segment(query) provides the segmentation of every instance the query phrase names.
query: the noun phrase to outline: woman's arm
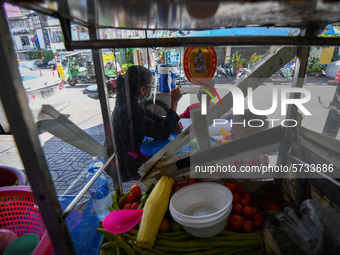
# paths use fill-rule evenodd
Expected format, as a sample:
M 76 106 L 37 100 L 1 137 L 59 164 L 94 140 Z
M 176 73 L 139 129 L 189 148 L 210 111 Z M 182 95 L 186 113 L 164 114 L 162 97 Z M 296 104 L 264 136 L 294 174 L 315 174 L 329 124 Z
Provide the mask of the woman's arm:
M 176 89 L 171 90 L 170 95 L 170 109 L 173 109 L 176 113 L 177 109 L 178 103 L 182 96 L 183 95 L 180 89 L 178 88 L 174 88 Z
M 173 109 L 169 109 L 165 118 L 161 116 L 155 114 L 146 109 L 145 110 L 145 117 L 144 121 L 145 125 L 146 135 L 157 139 L 167 139 L 170 135 L 170 134 L 175 128 L 180 118 L 177 114 Z

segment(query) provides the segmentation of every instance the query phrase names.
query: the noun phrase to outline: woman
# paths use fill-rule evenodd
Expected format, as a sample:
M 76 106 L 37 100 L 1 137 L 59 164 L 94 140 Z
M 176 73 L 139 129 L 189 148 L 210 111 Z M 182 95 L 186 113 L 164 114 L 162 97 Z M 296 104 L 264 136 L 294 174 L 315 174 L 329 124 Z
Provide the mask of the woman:
M 171 91 L 170 96 L 171 100 L 170 107 L 165 117 L 159 116 L 148 111 L 144 106 L 143 102 L 148 100 L 152 97 L 153 79 L 151 72 L 147 69 L 141 66 L 131 66 L 128 70 L 124 78 L 121 76 L 116 80 L 117 92 L 115 108 L 113 114 L 113 121 L 115 140 L 117 147 L 118 159 L 121 173 L 124 180 L 135 179 L 140 177 L 137 172 L 139 166 L 146 160 L 140 152 L 140 147 L 145 136 L 152 137 L 158 139 L 167 139 L 172 131 L 181 131 L 181 125 L 179 122 L 180 117 L 176 113 L 178 102 L 182 96 L 180 89 L 176 88 Z M 128 108 L 128 101 L 131 101 L 131 109 Z

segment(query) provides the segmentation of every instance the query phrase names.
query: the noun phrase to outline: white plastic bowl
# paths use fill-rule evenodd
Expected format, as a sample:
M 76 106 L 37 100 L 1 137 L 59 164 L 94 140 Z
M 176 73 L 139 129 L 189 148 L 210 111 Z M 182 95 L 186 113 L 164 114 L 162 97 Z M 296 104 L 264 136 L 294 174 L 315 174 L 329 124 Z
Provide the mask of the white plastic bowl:
M 203 182 L 189 185 L 184 187 L 175 193 L 171 198 L 169 208 L 173 219 L 181 225 L 189 233 L 194 236 L 202 238 L 210 237 L 216 235 L 222 231 L 229 216 L 232 209 L 232 201 L 233 197 L 231 191 L 226 187 L 221 184 L 210 182 Z

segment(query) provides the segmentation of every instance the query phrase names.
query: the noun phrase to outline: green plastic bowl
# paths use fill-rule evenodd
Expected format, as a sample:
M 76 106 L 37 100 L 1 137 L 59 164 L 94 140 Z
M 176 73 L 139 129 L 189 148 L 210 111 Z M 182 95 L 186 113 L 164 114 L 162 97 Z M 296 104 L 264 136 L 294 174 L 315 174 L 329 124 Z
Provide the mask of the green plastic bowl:
M 35 234 L 27 234 L 18 238 L 9 245 L 5 250 L 3 254 L 4 255 L 19 255 L 17 254 L 24 255 L 28 255 L 32 254 L 36 247 L 38 246 L 39 242 L 39 236 Z

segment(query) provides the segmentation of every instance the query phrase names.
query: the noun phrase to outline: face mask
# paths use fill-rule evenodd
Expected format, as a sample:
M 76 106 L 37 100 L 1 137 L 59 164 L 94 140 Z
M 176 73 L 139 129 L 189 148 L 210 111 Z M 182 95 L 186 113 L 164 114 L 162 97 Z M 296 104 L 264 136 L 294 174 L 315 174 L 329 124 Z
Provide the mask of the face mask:
M 149 97 L 146 98 L 145 96 L 143 99 L 145 101 L 147 101 L 151 99 L 153 95 L 153 90 L 151 90 L 150 93 Z

